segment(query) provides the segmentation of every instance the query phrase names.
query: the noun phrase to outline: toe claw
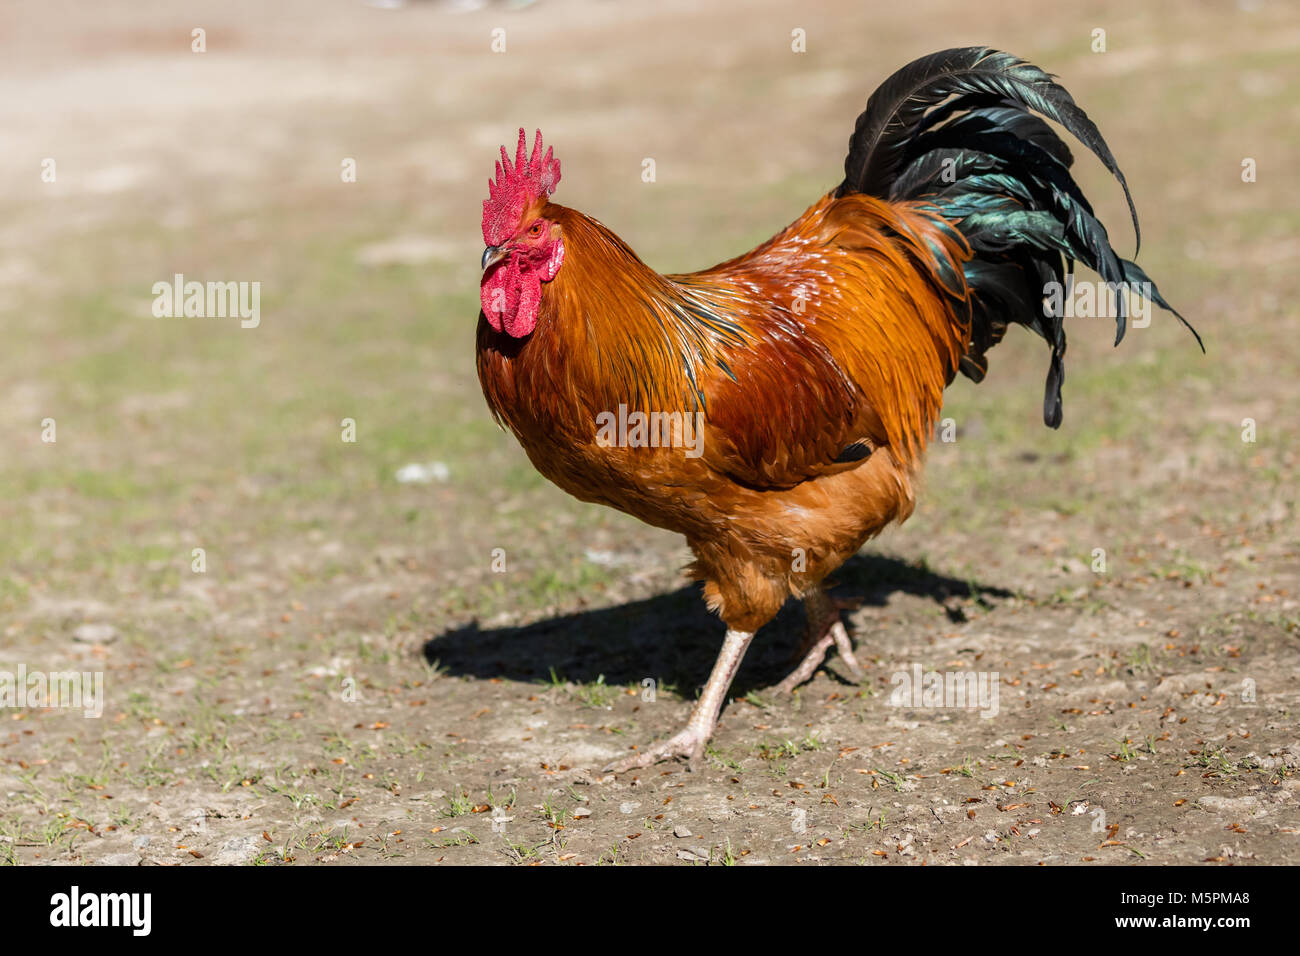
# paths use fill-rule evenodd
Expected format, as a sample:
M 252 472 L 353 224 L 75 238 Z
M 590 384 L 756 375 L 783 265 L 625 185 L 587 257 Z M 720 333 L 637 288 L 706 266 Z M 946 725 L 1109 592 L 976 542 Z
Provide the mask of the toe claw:
M 688 766 L 696 764 L 703 755 L 706 738 L 697 739 L 697 735 L 688 730 L 681 732 L 669 739 L 621 760 L 615 761 L 606 766 L 602 772 L 618 774 L 650 766 L 660 761 L 678 757 L 686 758 Z

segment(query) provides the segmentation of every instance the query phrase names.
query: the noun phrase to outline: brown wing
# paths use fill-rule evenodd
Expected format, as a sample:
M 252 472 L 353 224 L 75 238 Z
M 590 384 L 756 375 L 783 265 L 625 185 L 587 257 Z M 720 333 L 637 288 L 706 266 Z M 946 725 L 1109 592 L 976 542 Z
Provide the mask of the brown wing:
M 923 448 L 964 344 L 964 286 L 954 291 L 941 277 L 959 273 L 963 254 L 928 217 L 909 208 L 857 196 L 822 200 L 792 226 L 750 254 L 701 273 L 675 279 L 713 310 L 745 310 L 734 322 L 744 330 L 745 343 L 727 347 L 720 356 L 722 372 L 712 374 L 703 385 L 707 416 L 704 458 L 713 468 L 752 488 L 782 488 L 858 466 L 873 453 L 888 446 L 901 461 L 911 460 Z
M 787 488 L 816 477 L 855 467 L 888 441 L 882 423 L 859 390 L 816 337 L 771 324 L 762 338 L 732 356 L 731 376 L 713 376 L 705 387 L 706 415 L 704 458 L 711 467 L 744 485 L 757 488 Z

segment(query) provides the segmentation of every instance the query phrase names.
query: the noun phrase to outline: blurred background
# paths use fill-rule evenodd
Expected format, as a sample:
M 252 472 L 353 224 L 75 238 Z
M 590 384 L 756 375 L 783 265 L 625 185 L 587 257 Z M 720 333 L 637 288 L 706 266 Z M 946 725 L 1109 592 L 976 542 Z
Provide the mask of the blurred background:
M 1098 124 L 1128 176 L 1144 226 L 1140 262 L 1207 340 L 1208 357 L 1164 314 L 1112 351 L 1106 319 L 1073 324 L 1063 429 L 1049 433 L 1039 420 L 1046 347 L 1017 328 L 994 354 L 986 384 L 955 383 L 949 405 L 963 438 L 932 451 L 927 496 L 910 524 L 879 544 L 902 561 L 1060 601 L 1095 600 L 1094 581 L 1070 576 L 1101 541 L 1134 579 L 1194 581 L 1193 624 L 1250 609 L 1295 623 L 1296 611 L 1253 603 L 1296 576 L 1295 494 L 1300 193 L 1300 9 L 1282 0 L 828 3 L 541 0 L 532 4 L 225 0 L 101 2 L 8 0 L 0 10 L 0 648 L 37 666 L 93 661 L 117 680 L 110 715 L 61 758 L 83 768 L 108 741 L 138 770 L 149 760 L 139 735 L 207 719 L 202 739 L 258 740 L 272 720 L 327 719 L 335 676 L 368 665 L 377 686 L 409 680 L 425 640 L 473 620 L 495 628 L 677 591 L 684 545 L 627 517 L 572 502 L 537 476 L 513 440 L 492 425 L 473 371 L 482 203 L 498 146 L 539 127 L 564 165 L 556 200 L 601 219 L 660 271 L 698 270 L 763 241 L 839 180 L 851 126 L 871 90 L 912 57 L 953 45 L 991 44 L 1055 72 Z M 260 325 L 247 330 L 234 318 L 154 318 L 152 286 L 178 273 L 196 281 L 260 282 Z M 1078 147 L 1078 178 L 1125 255 L 1133 250 L 1120 189 Z M 140 791 L 184 770 L 155 764 Z M 704 647 L 717 640 L 707 619 L 689 618 Z M 507 548 L 511 573 L 493 574 L 490 553 Z M 409 728 L 416 739 L 440 723 L 427 715 Z M 1243 419 L 1258 422 L 1258 442 L 1241 441 Z M 1256 161 L 1257 181 L 1242 181 L 1244 159 Z M 252 771 L 223 769 L 223 786 Z

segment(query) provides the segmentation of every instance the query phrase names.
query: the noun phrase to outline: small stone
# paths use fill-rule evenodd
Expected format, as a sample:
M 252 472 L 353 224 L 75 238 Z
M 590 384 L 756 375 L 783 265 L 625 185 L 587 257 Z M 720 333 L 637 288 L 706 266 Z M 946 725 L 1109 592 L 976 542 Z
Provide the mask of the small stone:
M 148 835 L 142 835 L 136 837 L 133 841 L 133 847 L 137 850 L 142 850 L 150 845 L 151 839 Z
M 216 865 L 241 865 L 251 862 L 258 854 L 260 847 L 256 838 L 249 836 L 233 838 L 225 843 L 212 858 L 212 862 Z
M 448 467 L 444 462 L 436 461 L 425 463 L 412 463 L 399 468 L 395 474 L 395 479 L 400 483 L 429 484 L 435 482 L 447 482 L 451 474 Z
M 1209 810 L 1220 813 L 1252 815 L 1260 811 L 1260 803 L 1256 797 L 1248 796 L 1233 798 L 1214 795 L 1207 795 L 1199 798 L 1198 803 Z
M 579 819 L 591 816 L 591 810 L 585 807 L 578 807 L 573 812 L 573 816 L 575 819 Z
M 692 831 L 683 825 L 679 825 L 674 828 L 673 832 L 674 836 L 680 839 L 691 838 L 693 835 Z
M 117 639 L 118 635 L 116 628 L 109 624 L 103 623 L 84 623 L 76 628 L 72 636 L 75 641 L 91 644 L 107 644 Z

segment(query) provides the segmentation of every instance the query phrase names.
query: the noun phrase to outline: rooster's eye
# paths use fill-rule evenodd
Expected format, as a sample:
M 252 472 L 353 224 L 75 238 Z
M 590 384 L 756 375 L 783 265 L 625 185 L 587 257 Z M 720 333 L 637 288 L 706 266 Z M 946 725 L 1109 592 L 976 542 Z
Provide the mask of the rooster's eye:
M 543 227 L 541 222 L 536 222 L 528 229 L 528 235 L 534 238 L 539 237 L 542 233 Z

